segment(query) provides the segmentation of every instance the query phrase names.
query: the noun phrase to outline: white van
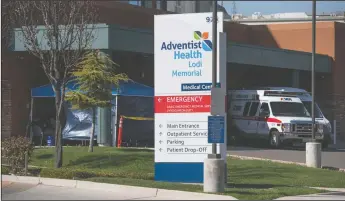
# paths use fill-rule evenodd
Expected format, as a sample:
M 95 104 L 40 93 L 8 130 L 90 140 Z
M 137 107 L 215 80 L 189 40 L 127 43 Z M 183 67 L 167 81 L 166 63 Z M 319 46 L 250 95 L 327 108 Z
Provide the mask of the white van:
M 292 145 L 298 143 L 303 143 L 311 141 L 312 130 L 311 105 L 311 95 L 306 91 L 301 89 L 291 88 L 267 87 L 251 90 L 232 90 L 228 92 L 230 104 L 228 112 L 229 118 L 229 135 L 242 139 L 264 139 L 273 147 L 279 147 L 283 144 L 288 144 Z M 327 147 L 331 140 L 330 135 L 332 129 L 330 123 L 324 116 L 316 103 L 315 111 L 316 130 L 315 135 L 316 140 L 322 143 L 323 148 Z

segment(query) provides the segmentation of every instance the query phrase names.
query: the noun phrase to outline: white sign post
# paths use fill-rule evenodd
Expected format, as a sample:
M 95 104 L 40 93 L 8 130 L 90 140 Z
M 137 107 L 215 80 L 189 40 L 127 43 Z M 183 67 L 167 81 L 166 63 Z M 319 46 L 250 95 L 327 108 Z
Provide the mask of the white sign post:
M 208 143 L 208 116 L 210 115 L 211 97 L 212 75 L 212 45 L 212 13 L 195 13 L 191 14 L 180 14 L 156 15 L 154 19 L 154 50 L 155 62 L 154 66 L 155 110 L 155 180 L 166 181 L 203 183 L 203 162 L 212 151 L 212 145 Z M 218 33 L 223 31 L 223 12 L 218 12 Z M 223 158 L 226 159 L 226 140 L 218 148 Z M 218 73 L 220 65 L 226 68 L 226 61 L 218 59 Z M 226 86 L 221 86 L 224 90 L 224 98 L 226 94 Z M 219 82 L 219 72 L 217 81 Z

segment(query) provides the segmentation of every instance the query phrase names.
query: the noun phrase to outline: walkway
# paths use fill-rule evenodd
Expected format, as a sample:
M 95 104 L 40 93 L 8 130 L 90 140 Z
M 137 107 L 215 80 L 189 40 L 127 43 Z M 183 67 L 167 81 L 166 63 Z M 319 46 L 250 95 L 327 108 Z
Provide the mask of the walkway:
M 18 177 L 2 175 L 3 179 L 2 196 L 2 200 L 237 200 L 234 197 L 200 193 L 187 192 L 183 191 L 165 190 L 153 188 L 149 188 L 129 186 L 110 184 L 92 182 L 71 180 L 54 179 L 31 177 Z

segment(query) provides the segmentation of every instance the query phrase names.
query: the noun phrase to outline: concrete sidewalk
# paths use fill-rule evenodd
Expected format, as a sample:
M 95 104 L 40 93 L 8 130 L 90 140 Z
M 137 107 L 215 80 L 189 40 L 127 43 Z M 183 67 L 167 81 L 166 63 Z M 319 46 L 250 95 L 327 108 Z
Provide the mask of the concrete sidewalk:
M 316 194 L 309 195 L 293 196 L 289 196 L 276 199 L 277 200 L 345 200 L 345 193 L 343 192 L 330 192 L 326 193 Z
M 238 200 L 231 196 L 226 196 L 210 194 L 188 192 L 184 191 L 167 190 L 154 188 L 137 187 L 103 183 L 73 180 L 58 179 L 34 177 L 14 176 L 2 175 L 2 199 L 5 200 Z M 331 192 L 325 193 L 308 195 L 292 196 L 278 198 L 277 200 L 345 200 L 345 188 L 328 188 L 314 187 L 312 188 L 329 191 Z
M 315 187 L 311 187 L 315 189 L 330 191 L 326 193 L 314 194 L 308 195 L 292 196 L 282 197 L 275 200 L 345 200 L 345 188 L 331 188 Z
M 154 188 L 149 188 L 129 186 L 93 182 L 73 180 L 57 179 L 33 177 L 14 176 L 2 175 L 2 182 L 6 182 L 6 186 L 2 187 L 2 196 L 3 200 L 62 200 L 76 200 L 74 199 L 83 200 L 131 200 L 135 199 L 142 200 L 238 200 L 231 196 L 226 196 L 210 194 L 188 192 L 182 191 L 166 190 Z

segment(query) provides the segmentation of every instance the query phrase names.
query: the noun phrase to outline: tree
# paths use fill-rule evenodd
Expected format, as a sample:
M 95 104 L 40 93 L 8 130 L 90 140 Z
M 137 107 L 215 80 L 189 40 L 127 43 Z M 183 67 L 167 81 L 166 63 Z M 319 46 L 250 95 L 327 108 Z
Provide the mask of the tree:
M 11 38 L 13 33 L 13 29 L 12 31 L 13 26 L 11 18 L 12 17 L 11 13 L 10 13 L 13 7 L 13 2 L 9 0 L 4 0 L 2 1 L 1 2 L 1 41 L 2 45 L 1 49 L 2 51 L 6 51 L 9 46 L 11 42 Z
M 90 49 L 92 42 L 95 37 L 95 23 L 97 23 L 97 11 L 93 1 L 58 1 L 50 0 L 48 1 L 14 1 L 13 20 L 15 25 L 20 28 L 16 30 L 18 34 L 17 38 L 23 41 L 25 47 L 28 52 L 38 58 L 41 66 L 50 82 L 55 93 L 56 124 L 55 133 L 55 167 L 58 168 L 62 166 L 62 128 L 65 118 L 63 111 L 65 95 L 65 88 L 66 84 L 70 79 L 71 72 L 75 67 L 82 57 L 86 50 Z
M 116 71 L 117 64 L 113 62 L 111 58 L 107 55 L 99 51 L 92 51 L 87 53 L 84 60 L 80 62 L 75 71 L 72 72 L 72 74 L 75 78 L 76 83 L 79 89 L 75 91 L 69 91 L 66 95 L 66 100 L 72 102 L 72 109 L 92 109 L 92 131 L 90 137 L 89 152 L 93 152 L 93 145 L 95 130 L 96 111 L 96 107 L 107 107 L 111 106 L 112 93 L 111 92 L 111 86 L 115 86 L 118 87 L 120 81 L 128 81 L 128 77 L 124 74 L 117 74 Z

